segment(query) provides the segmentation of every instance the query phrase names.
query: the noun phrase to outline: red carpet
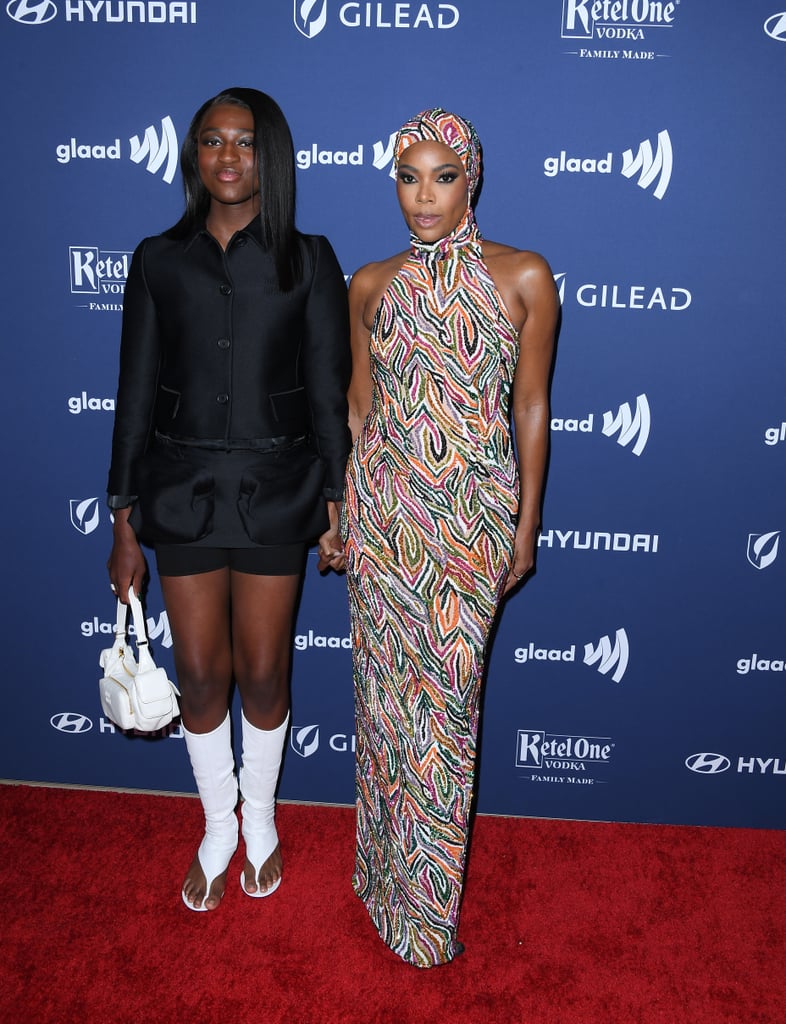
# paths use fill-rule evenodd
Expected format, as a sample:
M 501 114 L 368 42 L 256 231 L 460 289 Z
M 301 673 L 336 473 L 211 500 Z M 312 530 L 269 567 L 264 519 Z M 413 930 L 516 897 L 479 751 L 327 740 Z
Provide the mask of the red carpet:
M 349 882 L 353 857 L 353 812 L 342 808 L 282 804 L 278 820 L 285 862 L 284 884 L 269 900 L 249 900 L 239 891 L 240 851 L 231 865 L 228 891 L 218 912 L 194 914 L 182 906 L 178 886 L 201 836 L 201 810 L 195 799 L 0 785 L 0 880 L 3 896 L 0 971 L 0 1021 L 43 1022 L 217 1024 L 425 1024 L 727 1024 L 784 1024 L 786 1020 L 786 832 L 631 825 L 481 817 L 476 822 L 460 935 L 467 952 L 451 965 L 425 971 L 403 964 L 381 944 Z

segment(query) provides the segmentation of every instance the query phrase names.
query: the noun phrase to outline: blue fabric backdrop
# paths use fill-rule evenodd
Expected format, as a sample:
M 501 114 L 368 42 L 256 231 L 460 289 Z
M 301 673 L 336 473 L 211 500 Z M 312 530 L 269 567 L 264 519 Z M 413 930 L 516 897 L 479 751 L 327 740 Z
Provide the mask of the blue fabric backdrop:
M 346 273 L 407 245 L 390 175 L 390 135 L 404 119 L 428 105 L 451 107 L 474 121 L 484 144 L 486 172 L 477 218 L 485 237 L 541 251 L 552 265 L 564 305 L 553 386 L 552 448 L 537 574 L 503 609 L 488 668 L 479 795 L 480 810 L 517 815 L 772 827 L 786 826 L 785 552 L 786 330 L 783 297 L 786 35 L 784 0 L 595 0 L 478 0 L 340 3 L 336 0 L 145 2 L 9 0 L 1 17 L 7 198 L 4 315 L 6 482 L 2 505 L 6 672 L 0 777 L 180 792 L 194 789 L 181 737 L 151 740 L 121 736 L 101 717 L 97 696 L 98 652 L 110 643 L 114 608 L 104 569 L 112 529 L 104 502 L 124 282 L 130 254 L 141 237 L 167 228 L 182 208 L 176 151 L 193 112 L 203 100 L 229 84 L 260 87 L 278 99 L 290 121 L 297 149 L 300 227 L 330 237 Z M 293 727 L 280 792 L 284 798 L 349 803 L 353 801 L 352 700 L 345 581 L 320 577 L 311 556 L 294 642 Z M 170 636 L 156 580 L 146 600 L 157 657 L 171 669 Z

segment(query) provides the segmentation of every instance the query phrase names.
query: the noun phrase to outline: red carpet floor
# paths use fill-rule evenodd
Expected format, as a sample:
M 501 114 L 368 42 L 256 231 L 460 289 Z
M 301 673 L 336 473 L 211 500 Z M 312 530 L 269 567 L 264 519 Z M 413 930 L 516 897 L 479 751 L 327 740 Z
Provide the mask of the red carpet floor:
M 179 897 L 179 884 L 201 836 L 201 808 L 195 799 L 0 785 L 0 881 L 3 897 L 0 937 L 0 1022 L 45 1022 L 219 1024 L 425 1024 L 786 1024 L 786 832 L 630 825 L 481 817 L 476 822 L 460 934 L 467 952 L 452 964 L 424 972 L 402 963 L 381 944 L 350 884 L 353 856 L 353 812 L 342 808 L 282 804 L 278 819 L 285 864 L 285 882 L 269 900 L 250 900 L 240 890 L 241 852 L 231 864 L 228 891 L 218 912 L 198 914 L 186 910 Z

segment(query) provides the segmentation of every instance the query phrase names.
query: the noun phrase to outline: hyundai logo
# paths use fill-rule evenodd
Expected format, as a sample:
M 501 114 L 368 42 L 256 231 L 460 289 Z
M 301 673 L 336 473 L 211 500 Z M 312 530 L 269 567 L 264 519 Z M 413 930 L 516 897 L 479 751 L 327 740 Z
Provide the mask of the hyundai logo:
M 59 731 L 71 734 L 85 733 L 91 730 L 93 726 L 92 721 L 84 715 L 65 712 L 54 715 L 50 718 L 50 724 Z
M 686 759 L 685 764 L 691 771 L 701 774 L 717 774 L 728 770 L 731 764 L 730 760 L 725 756 L 721 754 L 704 752 L 695 754 L 690 756 Z
M 40 2 L 31 2 L 31 0 L 10 0 L 6 7 L 7 15 L 20 24 L 38 25 L 47 23 L 56 17 L 57 9 L 53 0 L 40 0 Z
M 786 42 L 786 12 L 780 12 L 769 17 L 765 22 L 763 26 L 765 33 L 774 40 L 779 41 Z

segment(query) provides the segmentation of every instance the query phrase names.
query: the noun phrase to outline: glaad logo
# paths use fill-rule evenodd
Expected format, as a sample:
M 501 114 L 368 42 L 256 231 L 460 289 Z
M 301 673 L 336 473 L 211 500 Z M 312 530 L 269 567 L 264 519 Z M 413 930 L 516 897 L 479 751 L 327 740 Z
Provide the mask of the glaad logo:
M 673 162 L 673 156 L 670 137 L 667 131 L 662 131 L 658 133 L 657 152 L 653 155 L 652 146 L 649 140 L 642 141 L 635 157 L 630 149 L 623 152 L 623 164 L 621 173 L 629 179 L 639 172 L 638 186 L 645 190 L 658 179 L 653 194 L 659 201 L 664 196 L 671 178 Z
M 303 758 L 307 758 L 313 755 L 319 749 L 319 725 L 311 725 L 292 729 L 290 736 L 290 743 L 294 752 Z
M 300 33 L 309 39 L 313 38 L 324 29 L 327 19 L 327 0 L 304 0 L 294 0 L 294 10 L 293 14 L 295 26 Z
M 314 633 L 313 629 L 309 629 L 307 634 L 297 634 L 294 638 L 294 647 L 299 651 L 303 651 L 309 648 L 351 649 L 352 645 L 350 636 L 335 636 L 319 635 Z
M 737 673 L 741 675 L 746 675 L 751 672 L 782 672 L 786 671 L 786 659 L 781 658 L 775 659 L 760 658 L 755 651 L 750 658 L 742 658 L 737 661 L 736 666 Z
M 386 142 L 381 140 L 373 143 L 373 165 L 376 169 L 383 170 L 389 166 L 389 176 L 394 179 L 396 174 L 394 162 L 394 143 L 397 132 L 392 132 Z
M 154 176 L 166 162 L 166 166 L 162 177 L 167 184 L 171 184 L 174 178 L 178 160 L 178 142 L 173 122 L 168 115 L 161 119 L 161 134 L 160 139 L 153 126 L 148 126 L 141 141 L 138 136 L 133 136 L 130 140 L 131 150 L 130 157 L 133 162 L 138 163 L 147 160 L 146 170 Z
M 106 398 L 88 397 L 87 393 L 83 391 L 80 396 L 71 396 L 68 400 L 68 409 L 71 414 L 77 415 L 84 411 L 114 411 L 116 401 L 112 398 Z
M 601 637 L 597 644 L 588 643 L 584 645 L 584 654 L 583 663 L 589 666 L 598 664 L 597 671 L 605 675 L 614 670 L 611 679 L 618 684 L 623 678 L 628 665 L 630 652 L 628 639 L 625 629 L 617 629 L 613 645 L 608 635 Z M 533 641 L 526 647 L 519 647 L 514 650 L 514 659 L 518 665 L 536 661 L 558 661 L 568 663 L 575 663 L 576 649 L 575 643 L 564 649 L 555 649 L 537 648 Z
M 64 712 L 53 715 L 50 719 L 50 724 L 58 731 L 70 734 L 78 734 L 87 732 L 91 730 L 93 726 L 92 721 L 84 715 Z
M 603 422 L 602 433 L 606 436 L 611 437 L 618 432 L 617 443 L 625 448 L 633 442 L 632 453 L 640 457 L 646 446 L 650 431 L 650 410 L 646 394 L 637 396 L 635 413 L 632 413 L 629 404 L 625 403 L 620 406 L 616 414 L 608 411 L 603 414 Z
M 172 638 L 167 613 L 163 609 L 157 622 L 153 615 L 147 617 L 146 622 L 148 636 L 152 641 L 161 637 L 161 647 L 169 649 L 172 645 Z M 116 622 L 101 622 L 96 615 L 93 619 L 84 621 L 80 625 L 81 635 L 86 638 L 104 634 L 113 635 Z M 131 622 L 128 627 L 128 632 L 130 636 L 135 636 L 135 627 Z
M 70 509 L 70 520 L 73 527 L 84 536 L 93 532 L 99 524 L 100 499 L 97 497 L 79 500 L 71 499 L 69 503 Z
M 764 23 L 763 27 L 766 34 L 775 41 L 786 42 L 786 12 L 780 12 L 769 17 Z
M 625 629 L 617 629 L 615 637 L 614 646 L 608 636 L 602 636 L 596 647 L 589 643 L 584 645 L 584 663 L 589 666 L 598 663 L 597 671 L 606 675 L 614 669 L 611 679 L 616 683 L 621 682 L 627 668 L 629 657 L 629 644 Z
M 632 453 L 638 456 L 644 451 L 649 437 L 651 425 L 651 414 L 646 394 L 637 395 L 635 413 L 628 403 L 623 403 L 616 412 L 609 410 L 603 413 L 603 423 L 602 432 L 604 436 L 612 437 L 618 432 L 617 443 L 625 448 L 633 442 Z M 585 434 L 594 432 L 595 414 L 590 412 L 586 417 L 553 417 L 549 426 L 552 432 L 580 433 Z
M 685 764 L 691 771 L 701 774 L 718 774 L 724 772 L 730 768 L 731 764 L 729 758 L 721 754 L 704 752 L 691 755 L 686 759 Z
M 57 9 L 53 0 L 43 0 L 37 3 L 32 3 L 28 0 L 10 0 L 6 7 L 7 14 L 15 21 L 21 24 L 39 25 L 47 23 L 56 17 Z
M 779 443 L 786 441 L 786 420 L 780 424 L 780 427 L 771 427 L 766 429 L 764 435 L 765 444 L 769 446 L 773 446 Z
M 642 141 L 635 156 L 631 148 L 623 152 L 621 172 L 624 177 L 631 178 L 638 173 L 638 185 L 645 190 L 655 183 L 653 194 L 659 200 L 663 198 L 670 182 L 673 168 L 673 153 L 669 134 L 666 130 L 659 132 L 657 139 L 657 148 L 654 154 L 651 142 L 647 140 Z M 548 157 L 544 160 L 544 174 L 549 177 L 555 177 L 561 173 L 584 173 L 611 174 L 613 167 L 613 155 L 610 151 L 602 158 L 587 158 L 568 156 L 567 151 L 563 149 L 558 156 Z
M 764 534 L 748 534 L 747 559 L 754 568 L 762 570 L 772 565 L 778 556 L 780 531 L 774 531 Z
M 137 164 L 146 160 L 146 170 L 155 176 L 164 167 L 162 176 L 165 182 L 169 184 L 173 181 L 178 161 L 178 144 L 173 122 L 167 115 L 161 122 L 161 133 L 159 137 L 154 126 L 148 126 L 141 139 L 135 135 L 130 140 L 130 159 Z M 81 143 L 73 136 L 68 143 L 58 144 L 55 149 L 57 161 L 62 164 L 67 164 L 74 160 L 121 160 L 121 142 L 119 138 L 115 138 L 112 143 L 93 145 Z

